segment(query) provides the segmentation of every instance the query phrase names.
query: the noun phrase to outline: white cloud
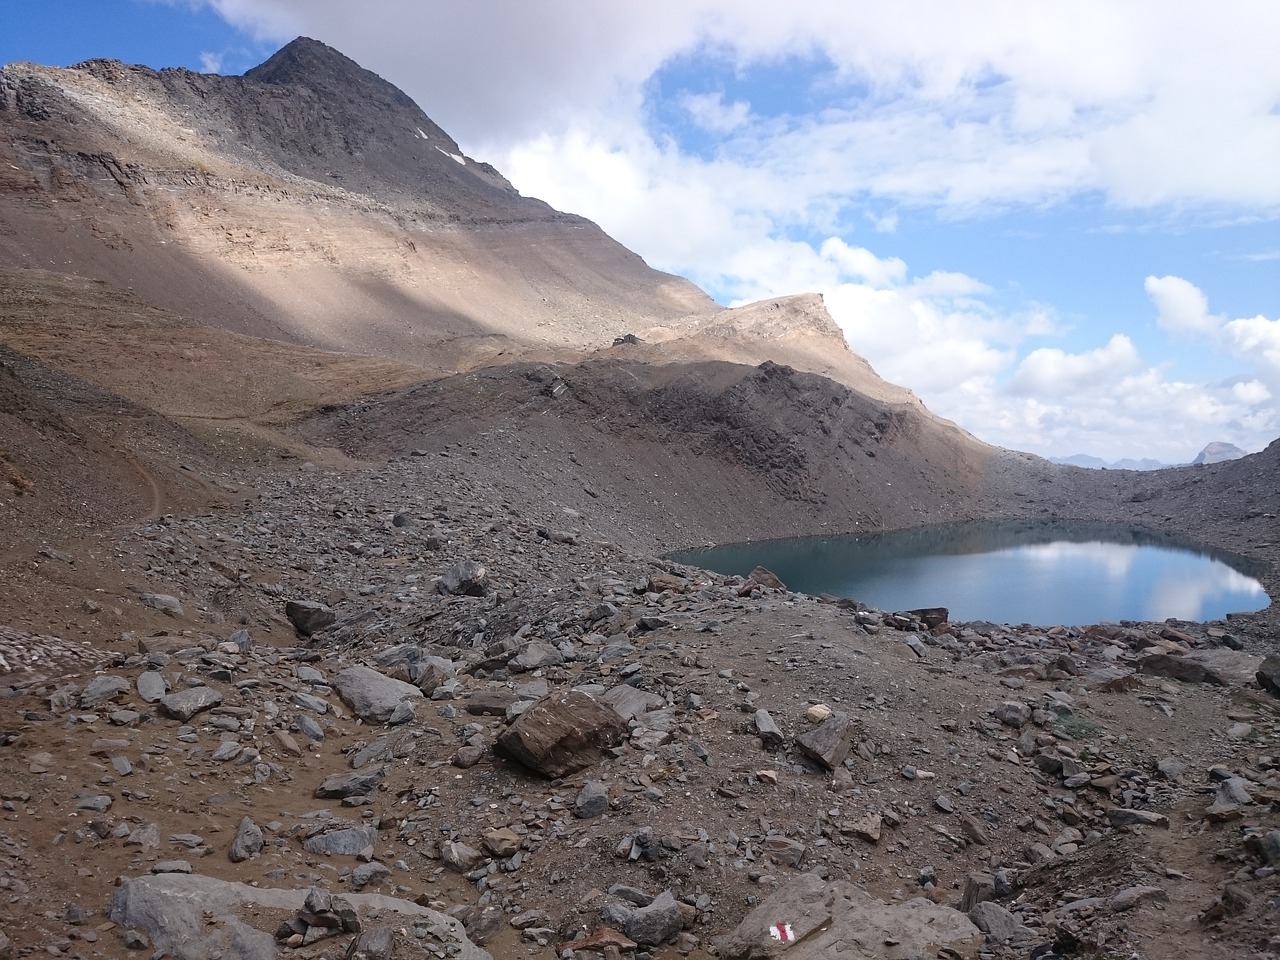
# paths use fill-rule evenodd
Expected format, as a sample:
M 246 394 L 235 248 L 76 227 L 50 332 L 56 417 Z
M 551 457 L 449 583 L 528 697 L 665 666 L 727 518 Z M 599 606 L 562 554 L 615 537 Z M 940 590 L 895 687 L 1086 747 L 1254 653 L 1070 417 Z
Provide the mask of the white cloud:
M 1175 332 L 1212 333 L 1222 325 L 1223 317 L 1209 315 L 1207 298 L 1202 291 L 1186 280 L 1175 276 L 1156 277 L 1148 276 L 1144 283 L 1145 289 L 1157 307 L 1157 323 L 1161 328 Z
M 723 134 L 739 129 L 747 123 L 750 115 L 750 105 L 742 100 L 726 104 L 722 93 L 694 94 L 686 92 L 679 97 L 680 104 L 698 126 L 707 131 Z
M 1104 347 L 1078 354 L 1070 354 L 1056 348 L 1041 348 L 1033 351 L 1023 360 L 1008 385 L 1008 391 L 1014 395 L 1045 397 L 1060 399 L 1092 391 L 1099 383 L 1112 385 L 1140 367 L 1140 358 L 1131 340 L 1123 334 L 1115 334 Z
M 207 73 L 220 73 L 222 69 L 223 55 L 215 52 L 203 51 L 200 55 L 201 71 Z

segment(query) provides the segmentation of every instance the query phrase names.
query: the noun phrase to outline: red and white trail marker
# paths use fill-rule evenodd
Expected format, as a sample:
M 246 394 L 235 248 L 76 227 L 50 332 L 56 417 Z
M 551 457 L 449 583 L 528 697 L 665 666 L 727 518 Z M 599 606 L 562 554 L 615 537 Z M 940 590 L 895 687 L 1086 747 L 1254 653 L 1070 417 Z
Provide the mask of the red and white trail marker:
M 773 939 L 785 943 L 794 942 L 794 935 L 790 923 L 781 923 L 770 926 L 770 934 Z

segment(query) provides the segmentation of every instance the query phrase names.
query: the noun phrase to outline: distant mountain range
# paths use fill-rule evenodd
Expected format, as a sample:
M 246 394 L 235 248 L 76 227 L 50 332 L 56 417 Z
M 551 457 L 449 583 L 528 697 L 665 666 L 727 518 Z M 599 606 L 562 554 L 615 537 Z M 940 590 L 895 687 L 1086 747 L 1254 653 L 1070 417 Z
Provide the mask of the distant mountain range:
M 1077 454 L 1066 457 L 1050 457 L 1050 462 L 1093 469 L 1107 469 L 1149 471 L 1177 466 L 1185 466 L 1189 464 L 1168 464 L 1148 458 L 1138 460 L 1132 459 L 1123 459 L 1111 462 L 1106 461 L 1101 458 L 1084 454 Z M 1208 444 L 1189 465 L 1205 465 L 1237 459 L 1246 456 L 1247 452 L 1231 443 L 1214 441 Z

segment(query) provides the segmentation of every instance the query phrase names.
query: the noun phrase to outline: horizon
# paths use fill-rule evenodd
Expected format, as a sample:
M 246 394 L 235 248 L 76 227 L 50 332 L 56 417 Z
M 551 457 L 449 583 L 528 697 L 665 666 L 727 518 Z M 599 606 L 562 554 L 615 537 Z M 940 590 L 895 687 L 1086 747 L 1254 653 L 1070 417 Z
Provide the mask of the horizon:
M 522 192 L 591 219 L 658 269 L 689 277 L 725 305 L 812 290 L 821 293 L 853 349 L 887 379 L 911 389 L 933 410 L 989 443 L 1043 455 L 1188 462 L 1210 442 L 1228 442 L 1254 453 L 1280 434 L 1280 184 L 1266 159 L 1280 151 L 1280 70 L 1262 48 L 1280 25 L 1280 8 L 1241 2 L 1203 16 L 1158 5 L 1115 11 L 1102 4 L 1004 17 L 999 24 L 922 4 L 845 11 L 824 6 L 798 14 L 713 2 L 673 5 L 664 19 L 630 3 L 604 9 L 533 11 L 499 0 L 458 8 L 381 0 L 350 14 L 345 4 L 294 0 L 127 0 L 107 6 L 87 0 L 56 0 L 18 12 L 0 46 L 0 62 L 25 60 L 62 66 L 94 57 L 239 74 L 300 34 L 323 41 L 403 89 L 472 156 L 491 162 Z M 1052 42 L 1038 39 L 1036 13 L 1062 27 Z

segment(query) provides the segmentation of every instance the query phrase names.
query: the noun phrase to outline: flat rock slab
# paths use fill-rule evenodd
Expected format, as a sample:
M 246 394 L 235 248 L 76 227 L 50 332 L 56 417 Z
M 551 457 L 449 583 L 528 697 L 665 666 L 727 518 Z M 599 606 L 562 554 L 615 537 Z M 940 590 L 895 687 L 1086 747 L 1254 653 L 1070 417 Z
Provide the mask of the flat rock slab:
M 785 955 L 790 960 L 828 960 L 833 957 L 849 960 L 895 960 L 943 955 L 970 960 L 977 957 L 985 936 L 969 918 L 953 908 L 937 905 L 923 898 L 896 905 L 886 904 L 845 881 L 826 882 L 814 874 L 802 874 L 787 882 L 746 916 L 736 929 L 716 942 L 718 956 L 727 960 L 759 960 Z
M 209 709 L 222 703 L 222 694 L 215 689 L 205 686 L 197 686 L 166 695 L 159 702 L 159 711 L 169 717 L 185 722 L 196 714 Z
M 385 777 L 387 767 L 381 766 L 367 771 L 363 770 L 344 774 L 333 774 L 325 778 L 316 789 L 315 796 L 324 799 L 342 799 L 350 797 L 364 796 L 372 792 Z
M 385 675 L 368 667 L 358 665 L 343 670 L 335 677 L 334 684 L 341 698 L 359 717 L 367 722 L 386 723 L 401 703 L 424 699 L 424 694 L 417 686 Z
M 1141 659 L 1138 663 L 1138 669 L 1143 674 L 1194 683 L 1200 683 L 1221 686 L 1242 686 L 1255 684 L 1258 670 L 1264 658 L 1239 651 L 1224 649 L 1197 651 L 1183 656 L 1161 653 L 1152 654 Z
M 269 912 L 297 913 L 305 908 L 309 890 L 254 887 L 198 875 L 169 874 L 136 878 L 125 882 L 112 899 L 110 917 L 122 930 L 144 930 L 150 937 L 154 953 L 184 960 L 204 960 L 216 956 L 227 958 L 277 958 L 279 954 L 272 932 L 254 929 L 257 914 Z M 393 918 L 395 923 L 427 927 L 454 960 L 492 960 L 492 955 L 469 940 L 459 920 L 409 901 L 377 894 L 345 893 L 342 898 L 351 904 L 363 921 L 376 915 L 384 923 Z
M 623 683 L 606 690 L 598 699 L 611 708 L 624 720 L 635 719 L 650 711 L 661 709 L 668 705 L 664 697 Z
M 496 752 L 550 778 L 559 778 L 586 768 L 602 759 L 604 751 L 620 744 L 628 733 L 624 723 L 613 710 L 604 706 L 585 693 L 571 690 L 552 694 L 537 701 L 496 740 Z

